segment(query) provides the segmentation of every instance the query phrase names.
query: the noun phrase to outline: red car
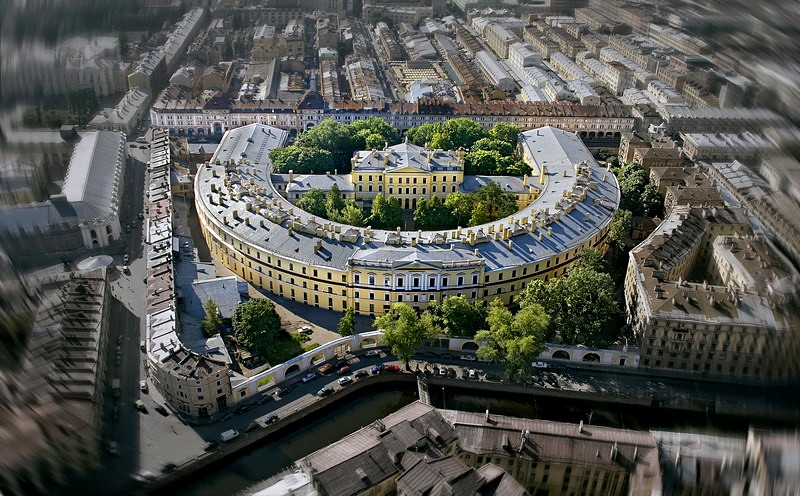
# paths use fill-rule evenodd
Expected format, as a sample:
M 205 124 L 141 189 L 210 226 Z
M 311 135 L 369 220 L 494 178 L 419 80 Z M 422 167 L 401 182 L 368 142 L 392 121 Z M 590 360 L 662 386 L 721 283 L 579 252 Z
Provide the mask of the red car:
M 384 367 L 384 371 L 390 373 L 397 373 L 401 371 L 400 367 L 396 365 L 387 365 Z
M 344 375 L 349 373 L 350 371 L 350 367 L 348 366 L 342 366 L 337 372 L 338 375 Z
M 332 372 L 333 370 L 333 365 L 329 364 L 326 364 L 322 366 L 317 370 L 322 374 L 328 374 Z

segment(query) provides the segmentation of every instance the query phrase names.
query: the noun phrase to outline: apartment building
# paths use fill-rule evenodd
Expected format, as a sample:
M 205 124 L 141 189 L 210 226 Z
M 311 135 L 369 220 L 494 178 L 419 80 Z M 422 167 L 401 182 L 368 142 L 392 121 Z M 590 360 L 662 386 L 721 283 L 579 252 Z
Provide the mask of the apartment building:
M 640 367 L 759 380 L 781 380 L 797 376 L 798 366 L 794 358 L 800 349 L 800 337 L 793 331 L 800 323 L 796 306 L 796 270 L 782 263 L 767 244 L 752 236 L 746 219 L 739 212 L 725 209 L 677 206 L 648 238 L 631 251 L 625 282 L 625 296 L 629 323 L 638 337 L 641 354 Z
M 717 160 L 734 159 L 746 162 L 755 160 L 755 158 L 778 154 L 780 150 L 771 140 L 747 131 L 739 133 L 680 133 L 683 143 L 683 154 L 691 161 L 706 160 Z
M 154 126 L 166 128 L 174 135 L 222 134 L 226 130 L 249 124 L 257 123 L 300 132 L 328 117 L 342 123 L 349 123 L 372 116 L 384 119 L 392 126 L 402 131 L 427 123 L 439 123 L 455 117 L 467 117 L 488 128 L 499 122 L 509 123 L 527 129 L 549 125 L 580 134 L 584 137 L 601 133 L 616 137 L 635 128 L 635 120 L 626 107 L 611 105 L 576 105 L 564 103 L 504 101 L 459 103 L 431 98 L 420 98 L 412 103 L 395 103 L 339 101 L 325 106 L 320 99 L 312 104 L 302 103 L 313 100 L 308 96 L 301 102 L 273 99 L 258 101 L 229 103 L 213 94 L 201 94 L 195 99 L 184 89 L 171 86 L 162 92 L 152 105 L 150 115 Z M 482 77 L 469 71 L 473 79 Z M 458 58 L 456 53 L 450 60 L 455 62 Z
M 128 134 L 133 133 L 141 120 L 145 115 L 150 103 L 151 95 L 149 91 L 141 87 L 135 87 L 127 92 L 117 104 L 115 107 L 103 109 L 90 121 L 88 126 L 93 129 L 105 131 L 116 131 Z

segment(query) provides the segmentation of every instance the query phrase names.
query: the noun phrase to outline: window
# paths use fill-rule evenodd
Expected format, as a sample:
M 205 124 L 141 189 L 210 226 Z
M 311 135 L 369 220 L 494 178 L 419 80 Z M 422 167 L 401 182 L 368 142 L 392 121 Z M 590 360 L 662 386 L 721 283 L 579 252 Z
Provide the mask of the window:
M 403 278 L 397 278 L 397 287 L 402 287 L 403 285 Z
M 448 279 L 447 277 L 443 277 L 442 279 L 441 286 L 443 287 L 447 287 L 448 285 Z

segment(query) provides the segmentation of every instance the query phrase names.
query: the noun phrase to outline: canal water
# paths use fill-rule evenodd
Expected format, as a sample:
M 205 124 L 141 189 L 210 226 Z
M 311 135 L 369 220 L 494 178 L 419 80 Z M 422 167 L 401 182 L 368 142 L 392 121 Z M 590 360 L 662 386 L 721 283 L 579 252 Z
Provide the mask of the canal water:
M 398 384 L 396 389 L 388 389 L 385 384 L 382 388 L 366 389 L 363 397 L 332 406 L 330 412 L 320 412 L 320 417 L 295 432 L 277 439 L 265 439 L 263 443 L 246 450 L 236 459 L 210 468 L 202 474 L 195 474 L 178 486 L 169 488 L 169 494 L 200 496 L 216 496 L 220 494 L 244 494 L 256 484 L 280 472 L 297 460 L 416 400 L 416 390 Z M 611 402 L 567 401 L 551 397 L 533 398 L 499 393 L 491 396 L 479 396 L 473 391 L 460 391 L 455 388 L 431 388 L 431 401 L 435 406 L 450 409 L 477 412 L 489 411 L 495 414 L 576 423 L 582 420 L 592 424 L 639 430 L 676 430 L 691 432 L 745 436 L 751 419 L 721 417 L 703 412 L 678 412 L 646 407 L 637 407 Z M 765 424 L 759 427 L 786 427 Z

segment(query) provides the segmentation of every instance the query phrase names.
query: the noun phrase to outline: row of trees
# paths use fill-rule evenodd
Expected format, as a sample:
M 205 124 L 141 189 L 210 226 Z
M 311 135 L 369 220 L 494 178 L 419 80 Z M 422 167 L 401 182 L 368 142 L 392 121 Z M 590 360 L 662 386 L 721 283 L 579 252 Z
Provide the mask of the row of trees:
M 297 173 L 319 173 L 339 171 L 346 173 L 351 170 L 350 160 L 356 150 L 382 149 L 386 145 L 393 145 L 400 142 L 400 133 L 384 120 L 374 117 L 342 125 L 330 118 L 324 120 L 318 125 L 301 134 L 295 144 L 271 152 L 270 156 L 275 172 L 285 173 L 291 170 Z M 413 144 L 448 150 L 462 148 L 469 151 L 464 158 L 465 173 L 472 175 L 522 175 L 530 173 L 530 167 L 514 155 L 517 139 L 521 131 L 519 127 L 503 123 L 497 123 L 488 132 L 476 121 L 465 118 L 456 118 L 443 123 L 425 124 L 408 130 L 406 136 Z
M 543 349 L 545 343 L 550 342 L 572 345 L 581 344 L 599 347 L 607 346 L 617 340 L 622 326 L 622 314 L 614 298 L 614 286 L 609 274 L 603 271 L 602 255 L 594 250 L 585 250 L 579 254 L 579 259 L 565 276 L 547 281 L 533 280 L 518 297 L 519 310 L 513 314 L 498 298 L 487 306 L 482 301 L 472 302 L 463 297 L 452 296 L 431 304 L 427 310 L 419 314 L 407 305 L 400 303 L 394 305 L 389 313 L 375 319 L 374 326 L 384 331 L 384 342 L 392 348 L 392 353 L 407 363 L 417 349 L 441 334 L 453 337 L 470 337 L 483 342 L 478 352 L 479 357 L 503 363 L 508 376 L 514 378 L 526 374 L 530 363 Z
M 334 184 L 332 188 L 326 193 L 319 189 L 312 189 L 304 195 L 298 202 L 298 207 L 316 216 L 343 223 L 360 227 L 365 226 L 367 220 L 361 206 L 351 199 L 345 200 L 342 198 L 340 189 Z
M 490 182 L 476 191 L 469 193 L 463 193 L 457 192 L 449 194 L 444 201 L 437 197 L 421 200 L 418 204 L 413 216 L 416 229 L 427 230 L 450 229 L 459 226 L 473 226 L 482 224 L 511 215 L 517 211 L 516 199 L 513 194 L 503 193 L 498 183 Z
M 374 117 L 342 125 L 331 118 L 326 118 L 318 125 L 302 133 L 293 145 L 274 150 L 269 154 L 275 173 L 285 173 L 291 170 L 298 174 L 335 172 L 348 173 L 351 168 L 350 160 L 356 150 L 381 149 L 387 144 L 392 145 L 399 143 L 400 139 L 399 132 L 384 120 Z
M 441 123 L 425 124 L 408 130 L 406 134 L 410 142 L 422 146 L 426 144 L 429 148 L 450 149 L 463 148 L 470 151 L 464 157 L 464 174 L 475 175 L 522 175 L 530 173 L 530 167 L 515 156 L 514 152 L 521 129 L 516 126 L 504 123 L 497 123 L 488 132 L 476 121 L 465 118 L 457 118 Z
M 413 216 L 416 229 L 430 230 L 451 229 L 462 225 L 471 226 L 483 224 L 513 214 L 517 209 L 515 195 L 503 193 L 498 183 L 489 183 L 474 193 L 450 193 L 443 202 L 439 197 L 419 200 Z M 403 226 L 403 209 L 398 198 L 378 194 L 373 201 L 369 215 L 365 214 L 361 206 L 352 199 L 343 200 L 338 186 L 334 185 L 327 193 L 315 188 L 303 195 L 297 203 L 298 207 L 318 217 L 327 219 L 359 227 L 370 225 L 376 228 L 392 230 Z

